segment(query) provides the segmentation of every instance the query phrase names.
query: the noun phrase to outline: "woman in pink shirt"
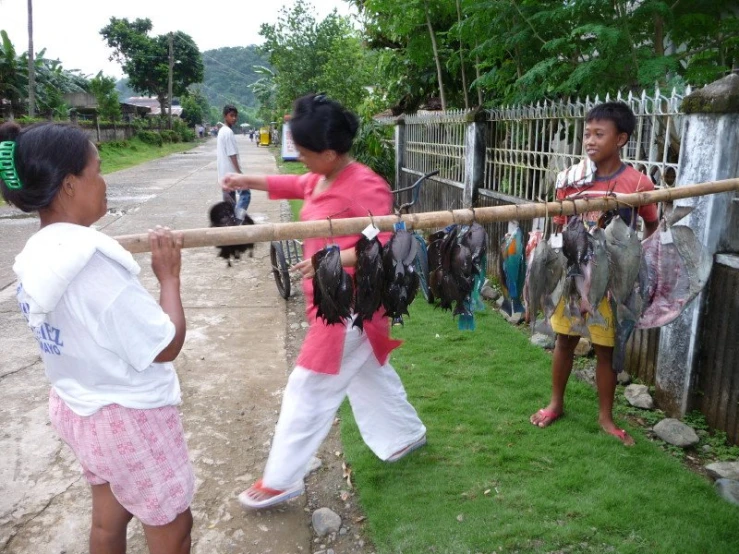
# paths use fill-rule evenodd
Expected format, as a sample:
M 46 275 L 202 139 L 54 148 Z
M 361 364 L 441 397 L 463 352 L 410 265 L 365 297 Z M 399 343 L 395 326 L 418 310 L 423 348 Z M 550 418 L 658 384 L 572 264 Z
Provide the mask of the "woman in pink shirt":
M 389 322 L 381 308 L 360 332 L 352 323 L 329 325 L 316 317 L 317 308 L 313 303 L 313 268 L 310 257 L 328 244 L 329 238 L 313 238 L 303 242 L 304 259 L 292 268 L 302 273 L 307 315 L 310 327 L 285 391 L 278 423 L 263 477 L 238 496 L 243 507 L 255 509 L 266 508 L 302 494 L 304 488 L 303 479 L 312 457 L 330 430 L 337 409 L 347 395 L 364 441 L 380 459 L 390 462 L 396 461 L 426 443 L 426 430 L 407 398 L 402 383 L 389 361 L 389 353 L 401 343 L 389 337 Z M 348 154 L 359 125 L 356 116 L 323 95 L 309 95 L 296 100 L 290 129 L 301 159 L 310 172 L 302 176 L 290 175 L 260 176 L 229 174 L 220 181 L 225 191 L 253 189 L 267 191 L 271 199 L 300 199 L 304 201 L 300 216 L 301 221 L 324 220 L 329 217 L 347 218 L 391 214 L 392 194 L 386 182 L 367 167 L 353 160 Z M 339 245 L 342 264 L 348 273 L 353 274 L 356 256 L 354 247 L 361 235 L 331 237 L 330 242 Z M 378 237 L 384 243 L 391 234 L 383 233 Z

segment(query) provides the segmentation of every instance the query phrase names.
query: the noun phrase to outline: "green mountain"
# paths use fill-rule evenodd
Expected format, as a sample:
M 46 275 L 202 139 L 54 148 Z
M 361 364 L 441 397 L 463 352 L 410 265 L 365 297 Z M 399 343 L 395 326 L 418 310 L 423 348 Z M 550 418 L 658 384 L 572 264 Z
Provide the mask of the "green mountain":
M 246 47 L 226 47 L 206 51 L 202 53 L 205 70 L 204 81 L 202 85 L 198 85 L 211 106 L 221 107 L 227 103 L 231 103 L 248 108 L 257 108 L 257 102 L 249 86 L 261 77 L 253 71 L 255 66 L 269 66 L 266 60 L 258 51 L 257 46 L 251 45 Z
M 226 104 L 235 104 L 240 107 L 257 109 L 258 105 L 249 86 L 261 77 L 254 72 L 254 66 L 269 66 L 265 58 L 258 53 L 257 46 L 252 45 L 244 47 L 225 47 L 206 51 L 202 53 L 204 68 L 204 83 L 192 86 L 203 93 L 210 105 L 219 111 Z M 141 95 L 128 87 L 128 78 L 123 78 L 116 83 L 116 88 L 122 101 L 129 97 Z

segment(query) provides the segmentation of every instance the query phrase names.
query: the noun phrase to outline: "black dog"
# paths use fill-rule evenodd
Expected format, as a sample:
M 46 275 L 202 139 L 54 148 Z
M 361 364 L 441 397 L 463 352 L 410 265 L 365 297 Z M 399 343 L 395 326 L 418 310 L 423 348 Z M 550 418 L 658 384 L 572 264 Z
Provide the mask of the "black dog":
M 253 225 L 254 221 L 249 216 L 245 214 L 243 222 L 240 222 L 235 216 L 233 203 L 222 201 L 212 206 L 209 213 L 211 223 L 210 227 L 222 227 L 244 225 Z M 240 244 L 238 245 L 233 245 L 217 247 L 219 250 L 219 257 L 226 259 L 228 267 L 232 267 L 231 258 L 240 259 L 242 253 L 249 250 L 249 256 L 253 257 L 254 244 Z

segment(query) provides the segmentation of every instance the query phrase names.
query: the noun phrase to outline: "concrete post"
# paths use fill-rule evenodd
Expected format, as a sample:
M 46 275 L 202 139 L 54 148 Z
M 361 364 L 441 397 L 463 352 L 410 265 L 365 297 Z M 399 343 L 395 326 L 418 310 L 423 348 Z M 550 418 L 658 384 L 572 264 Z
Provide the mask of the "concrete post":
M 683 132 L 677 186 L 738 177 L 739 173 L 739 75 L 731 74 L 687 96 L 683 101 L 682 108 L 687 118 Z M 672 416 L 682 416 L 690 409 L 689 400 L 698 360 L 700 328 L 706 294 L 702 292 L 693 300 L 676 320 L 661 330 L 655 379 L 656 383 L 656 397 L 660 407 Z M 675 204 L 694 207 L 693 213 L 679 223 L 691 227 L 710 255 L 728 250 L 732 235 L 731 228 L 739 223 L 731 220 L 734 192 L 678 200 Z
M 404 117 L 402 116 L 397 118 L 394 130 L 395 148 L 395 189 L 403 188 L 403 174 L 402 169 L 404 166 L 405 161 L 406 139 L 406 127 Z
M 484 184 L 486 148 L 486 125 L 484 120 L 485 114 L 484 110 L 479 109 L 469 113 L 465 136 L 465 163 L 463 205 L 466 208 L 474 207 L 477 192 Z

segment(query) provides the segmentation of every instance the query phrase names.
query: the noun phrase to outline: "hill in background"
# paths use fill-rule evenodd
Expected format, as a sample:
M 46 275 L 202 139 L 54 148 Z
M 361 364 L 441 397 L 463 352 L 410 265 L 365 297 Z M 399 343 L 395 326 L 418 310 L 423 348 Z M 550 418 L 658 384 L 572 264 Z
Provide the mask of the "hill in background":
M 219 109 L 228 102 L 246 108 L 257 109 L 257 102 L 249 86 L 261 77 L 254 72 L 254 66 L 269 66 L 266 60 L 257 50 L 257 46 L 251 45 L 244 47 L 225 47 L 206 51 L 202 53 L 204 68 L 204 83 L 193 86 L 202 92 L 211 106 Z M 122 100 L 130 97 L 140 95 L 128 87 L 128 78 L 119 80 L 116 87 Z

